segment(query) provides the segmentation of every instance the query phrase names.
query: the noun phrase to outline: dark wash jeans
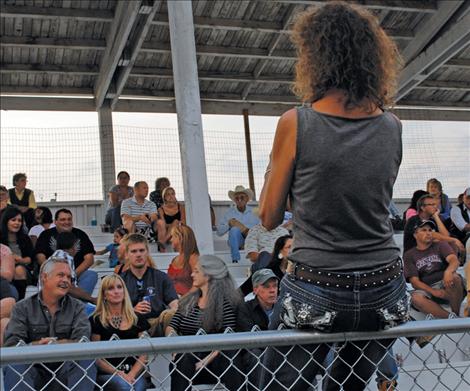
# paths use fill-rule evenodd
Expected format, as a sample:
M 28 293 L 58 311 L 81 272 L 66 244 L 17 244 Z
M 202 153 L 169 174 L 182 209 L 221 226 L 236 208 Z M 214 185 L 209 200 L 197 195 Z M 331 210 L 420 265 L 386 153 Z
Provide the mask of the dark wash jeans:
M 327 333 L 359 331 L 375 331 L 392 327 L 405 322 L 408 318 L 410 300 L 403 275 L 380 287 L 368 288 L 360 288 L 360 271 L 351 273 L 354 277 L 354 290 L 323 287 L 301 281 L 288 274 L 282 279 L 280 297 L 274 309 L 269 328 L 274 331 L 282 324 L 288 328 L 298 328 Z M 315 375 L 324 373 L 324 361 L 331 347 L 327 344 L 313 344 L 290 347 L 269 347 L 263 363 L 265 367 L 260 382 L 260 390 L 306 390 L 314 383 Z M 379 363 L 395 340 L 388 339 L 375 341 L 358 341 L 337 346 L 338 355 L 329 369 L 322 387 L 324 391 L 340 390 L 342 386 L 345 391 L 359 391 L 364 389 Z

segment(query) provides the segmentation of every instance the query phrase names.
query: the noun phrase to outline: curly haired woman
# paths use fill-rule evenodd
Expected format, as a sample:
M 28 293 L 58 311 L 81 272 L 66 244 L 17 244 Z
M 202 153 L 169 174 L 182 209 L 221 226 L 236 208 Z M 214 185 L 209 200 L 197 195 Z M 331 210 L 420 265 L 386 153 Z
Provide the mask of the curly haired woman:
M 260 216 L 264 228 L 272 229 L 281 223 L 289 195 L 292 202 L 294 237 L 287 273 L 282 281 L 279 300 L 275 307 L 270 329 L 275 329 L 281 324 L 289 328 L 308 329 L 319 332 L 374 331 L 400 324 L 408 318 L 409 300 L 403 275 L 399 248 L 393 240 L 393 230 L 388 218 L 388 209 L 402 156 L 401 123 L 397 117 L 384 109 L 392 103 L 400 57 L 395 45 L 382 29 L 374 16 L 360 7 L 344 2 L 328 2 L 322 7 L 311 9 L 300 15 L 293 28 L 293 39 L 297 47 L 298 57 L 294 90 L 306 104 L 283 114 L 279 121 L 273 146 L 270 167 L 261 197 Z M 289 348 L 277 347 L 286 357 L 269 348 L 265 363 L 266 370 L 260 388 L 272 390 L 284 389 L 301 390 L 309 387 L 330 349 L 327 344 Z M 327 377 L 325 390 L 363 390 L 393 341 L 343 343 Z

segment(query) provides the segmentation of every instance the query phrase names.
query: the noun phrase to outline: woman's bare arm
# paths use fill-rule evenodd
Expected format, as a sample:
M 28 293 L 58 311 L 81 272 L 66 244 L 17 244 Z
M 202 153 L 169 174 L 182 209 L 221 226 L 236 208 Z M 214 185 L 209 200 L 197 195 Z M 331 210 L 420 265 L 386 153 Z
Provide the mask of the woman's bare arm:
M 269 230 L 273 229 L 278 226 L 282 222 L 292 178 L 296 151 L 297 113 L 296 109 L 292 109 L 282 115 L 278 123 L 271 155 L 271 170 L 266 176 L 260 199 L 260 218 L 264 227 Z

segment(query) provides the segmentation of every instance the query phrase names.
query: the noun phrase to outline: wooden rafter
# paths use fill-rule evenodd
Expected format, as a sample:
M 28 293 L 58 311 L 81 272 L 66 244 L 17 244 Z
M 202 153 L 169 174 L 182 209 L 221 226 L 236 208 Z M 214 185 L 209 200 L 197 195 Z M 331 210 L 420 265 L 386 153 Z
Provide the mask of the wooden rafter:
M 103 58 L 101 62 L 99 75 L 95 83 L 94 90 L 97 110 L 101 107 L 106 97 L 107 93 L 110 88 L 114 73 L 121 57 L 135 21 L 138 15 L 141 4 L 141 0 L 135 0 L 128 2 L 118 2 L 116 8 L 114 18 L 108 33 L 107 44 Z
M 128 63 L 120 68 L 116 69 L 115 82 L 115 95 L 111 102 L 111 108 L 113 109 L 119 98 L 119 96 L 124 88 L 139 53 L 141 47 L 146 37 L 151 24 L 159 5 L 159 1 L 153 0 L 153 4 L 148 8 L 150 8 L 147 14 L 141 15 L 136 25 L 129 38 L 129 41 L 125 50 L 129 53 Z

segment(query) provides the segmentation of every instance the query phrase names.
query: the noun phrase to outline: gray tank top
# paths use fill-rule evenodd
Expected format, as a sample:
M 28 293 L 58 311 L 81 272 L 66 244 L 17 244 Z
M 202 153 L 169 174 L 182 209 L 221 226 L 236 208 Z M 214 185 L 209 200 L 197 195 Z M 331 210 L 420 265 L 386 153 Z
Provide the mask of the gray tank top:
M 402 158 L 401 123 L 393 114 L 386 112 L 378 116 L 358 119 L 350 119 L 319 113 L 308 107 L 300 107 L 297 112 L 298 123 L 297 128 L 296 156 L 291 191 L 294 227 L 294 240 L 290 259 L 319 269 L 341 271 L 373 269 L 385 265 L 399 257 L 399 249 L 394 240 L 388 209 L 392 196 L 393 187 Z

